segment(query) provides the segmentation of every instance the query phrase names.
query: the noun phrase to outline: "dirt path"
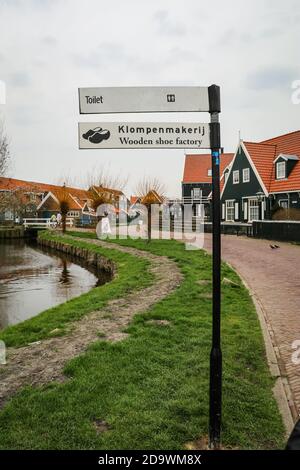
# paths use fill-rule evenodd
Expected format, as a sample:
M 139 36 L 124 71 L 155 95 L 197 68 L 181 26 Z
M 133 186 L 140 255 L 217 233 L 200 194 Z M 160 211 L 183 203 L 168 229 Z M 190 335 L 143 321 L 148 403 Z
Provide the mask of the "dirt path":
M 300 339 L 300 247 L 289 243 L 278 242 L 228 235 L 223 235 L 222 240 L 222 259 L 230 263 L 247 283 L 261 306 L 277 358 L 282 379 L 287 386 L 286 393 L 294 419 L 300 415 L 300 365 L 293 362 L 292 356 L 295 351 L 292 344 Z M 211 235 L 205 234 L 205 248 L 211 252 Z M 275 243 L 281 247 L 277 249 L 273 249 L 269 246 Z
M 65 378 L 62 371 L 66 362 L 85 351 L 88 345 L 99 339 L 98 332 L 105 333 L 104 339 L 111 341 L 118 341 L 127 336 L 122 331 L 130 322 L 134 315 L 143 312 L 175 290 L 182 280 L 182 276 L 176 263 L 166 257 L 158 256 L 132 248 L 115 245 L 97 240 L 89 240 L 88 243 L 96 244 L 105 248 L 114 249 L 150 260 L 150 272 L 154 274 L 155 280 L 151 286 L 135 292 L 131 292 L 124 297 L 110 301 L 104 309 L 92 312 L 73 324 L 74 328 L 67 336 L 48 339 L 20 348 L 8 348 L 7 365 L 0 365 L 0 376 L 1 380 L 0 393 L 0 407 L 24 385 L 41 385 L 53 381 L 63 381 Z M 82 241 L 82 238 L 73 238 Z

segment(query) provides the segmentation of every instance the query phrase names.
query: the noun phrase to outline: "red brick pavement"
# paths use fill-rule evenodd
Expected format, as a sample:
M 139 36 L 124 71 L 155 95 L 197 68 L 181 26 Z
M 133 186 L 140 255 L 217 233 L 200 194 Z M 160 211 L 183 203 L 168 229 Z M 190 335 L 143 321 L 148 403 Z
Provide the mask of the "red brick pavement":
M 286 377 L 292 393 L 292 399 L 290 404 L 294 417 L 300 414 L 300 365 L 292 363 L 292 355 L 295 351 L 292 347 L 293 342 L 300 339 L 300 246 L 290 244 L 229 235 L 222 237 L 222 259 L 231 264 L 244 279 L 262 305 L 279 365 L 281 376 Z M 211 235 L 205 234 L 205 249 L 211 252 Z M 271 249 L 270 245 L 275 243 L 281 247 L 277 249 Z

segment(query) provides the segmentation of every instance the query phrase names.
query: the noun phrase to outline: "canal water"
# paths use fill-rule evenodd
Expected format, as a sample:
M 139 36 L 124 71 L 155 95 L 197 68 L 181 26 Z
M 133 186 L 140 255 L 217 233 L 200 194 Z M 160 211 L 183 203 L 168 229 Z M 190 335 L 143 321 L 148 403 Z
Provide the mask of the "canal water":
M 0 242 L 0 329 L 10 325 L 16 324 L 36 315 L 44 310 L 59 304 L 88 291 L 94 287 L 106 283 L 110 278 L 109 274 L 91 270 L 86 264 L 65 254 L 48 249 L 41 248 L 34 242 L 29 243 L 21 240 Z

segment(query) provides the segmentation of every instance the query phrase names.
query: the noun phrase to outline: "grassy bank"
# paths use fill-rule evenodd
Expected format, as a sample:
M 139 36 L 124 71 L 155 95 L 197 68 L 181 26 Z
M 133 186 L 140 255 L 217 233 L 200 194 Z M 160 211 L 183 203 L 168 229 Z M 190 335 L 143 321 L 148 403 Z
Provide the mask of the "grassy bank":
M 113 250 L 103 249 L 97 246 L 74 240 L 70 237 L 64 237 L 64 242 L 77 247 L 86 248 L 88 247 L 90 251 L 98 253 L 110 259 L 116 264 L 117 270 L 117 274 L 113 280 L 107 284 L 94 288 L 89 292 L 48 310 L 19 324 L 6 328 L 0 332 L 0 339 L 4 341 L 7 346 L 22 346 L 32 342 L 54 336 L 63 336 L 72 326 L 72 322 L 80 319 L 81 317 L 94 310 L 103 308 L 107 304 L 108 300 L 121 297 L 130 290 L 144 287 L 154 280 L 148 270 L 149 264 L 147 260 L 141 259 Z M 49 232 L 43 232 L 39 237 L 51 240 L 61 240 L 59 236 Z M 127 275 L 130 271 L 131 275 Z
M 27 388 L 9 402 L 0 415 L 0 448 L 55 449 L 181 449 L 186 443 L 207 434 L 208 420 L 208 361 L 211 338 L 211 257 L 200 251 L 185 251 L 183 244 L 173 241 L 161 241 L 155 240 L 148 244 L 143 241 L 126 240 L 117 242 L 169 257 L 176 261 L 185 277 L 181 286 L 173 293 L 146 312 L 136 316 L 128 329 L 130 336 L 122 342 L 111 344 L 101 340 L 91 346 L 88 352 L 67 364 L 65 371 L 70 380 L 63 384 L 52 384 L 41 389 Z M 283 426 L 271 389 L 273 384 L 266 363 L 262 336 L 255 310 L 250 297 L 237 275 L 227 265 L 222 266 L 222 275 L 233 280 L 239 287 L 224 285 L 222 296 L 222 325 L 224 369 L 223 416 L 223 442 L 225 446 L 258 449 L 279 448 L 283 443 Z M 105 421 L 108 425 L 108 431 L 99 433 L 94 423 L 99 421 Z M 136 271 L 126 269 L 124 275 L 128 284 Z M 170 324 L 161 325 L 148 321 L 155 319 L 166 319 Z M 81 233 L 77 235 L 87 238 L 93 235 Z M 110 256 L 120 256 L 111 249 Z M 122 254 L 126 258 L 130 261 L 131 255 Z M 145 282 L 141 276 L 137 283 Z

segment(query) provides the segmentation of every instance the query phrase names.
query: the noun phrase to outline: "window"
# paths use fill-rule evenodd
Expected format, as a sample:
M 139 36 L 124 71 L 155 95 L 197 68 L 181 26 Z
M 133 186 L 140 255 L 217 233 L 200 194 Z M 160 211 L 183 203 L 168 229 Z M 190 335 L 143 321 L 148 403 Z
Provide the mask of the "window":
M 248 168 L 244 168 L 243 171 L 243 183 L 251 182 L 250 181 L 250 169 Z
M 226 221 L 234 221 L 235 210 L 234 201 L 235 200 L 227 200 L 226 203 Z
M 277 162 L 276 167 L 276 178 L 279 179 L 284 179 L 286 176 L 286 166 L 285 162 Z
M 30 202 L 36 202 L 36 194 L 34 193 L 30 193 Z
M 259 203 L 257 199 L 249 199 L 249 221 L 258 220 L 259 220 Z
M 212 169 L 208 169 L 207 174 L 210 178 L 212 175 Z
M 238 220 L 239 218 L 239 203 L 237 202 L 235 202 L 235 220 Z
M 238 184 L 239 182 L 239 170 L 235 170 L 234 172 L 233 170 L 233 184 Z
M 282 199 L 278 201 L 280 207 L 286 209 L 288 209 L 288 199 Z
M 194 188 L 193 191 L 193 197 L 197 199 L 201 198 L 201 194 L 202 192 L 200 188 Z
M 77 211 L 69 211 L 67 215 L 69 217 L 79 217 L 79 212 Z
M 248 205 L 247 201 L 244 201 L 243 203 L 244 219 L 245 220 L 249 219 L 248 218 Z
M 4 216 L 5 220 L 13 220 L 13 212 L 10 210 L 6 210 L 4 214 Z
M 229 172 L 230 171 L 226 171 L 224 174 L 225 182 L 226 183 L 228 178 Z

